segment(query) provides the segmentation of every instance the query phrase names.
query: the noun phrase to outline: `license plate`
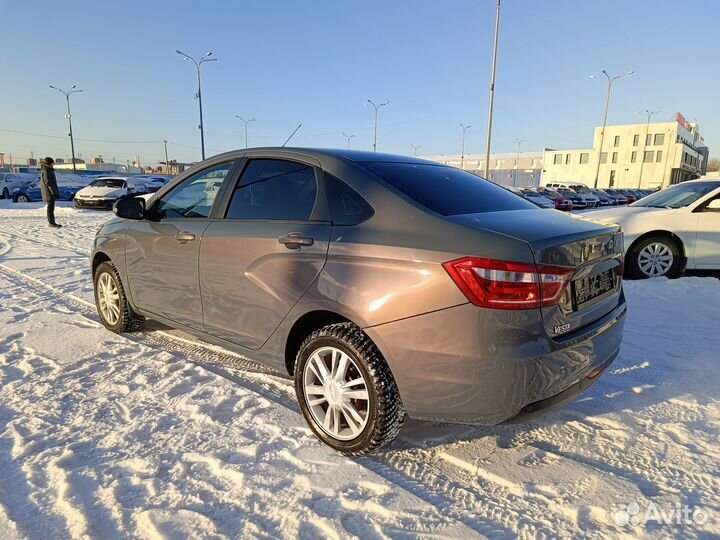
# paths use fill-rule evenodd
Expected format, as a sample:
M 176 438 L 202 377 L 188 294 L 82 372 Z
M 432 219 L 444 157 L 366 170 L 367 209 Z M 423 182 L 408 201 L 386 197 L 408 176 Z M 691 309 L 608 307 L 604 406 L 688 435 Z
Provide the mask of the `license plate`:
M 614 289 L 615 287 L 615 275 L 612 269 L 585 278 L 572 281 L 573 297 L 575 307 L 582 305 Z

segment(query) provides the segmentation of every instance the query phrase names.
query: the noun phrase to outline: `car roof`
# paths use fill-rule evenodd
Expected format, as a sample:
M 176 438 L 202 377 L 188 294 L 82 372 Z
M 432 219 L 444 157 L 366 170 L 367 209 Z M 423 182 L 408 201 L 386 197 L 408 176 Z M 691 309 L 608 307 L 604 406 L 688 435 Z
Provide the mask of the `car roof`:
M 408 163 L 412 163 L 447 167 L 449 166 L 436 162 L 422 159 L 416 157 L 359 150 L 352 150 L 333 148 L 314 148 L 292 147 L 258 147 L 231 151 L 213 158 L 224 157 L 230 157 L 247 154 L 251 156 L 255 154 L 269 153 L 273 154 L 302 155 L 319 159 L 325 157 L 341 158 L 346 160 L 360 163 L 365 162 Z

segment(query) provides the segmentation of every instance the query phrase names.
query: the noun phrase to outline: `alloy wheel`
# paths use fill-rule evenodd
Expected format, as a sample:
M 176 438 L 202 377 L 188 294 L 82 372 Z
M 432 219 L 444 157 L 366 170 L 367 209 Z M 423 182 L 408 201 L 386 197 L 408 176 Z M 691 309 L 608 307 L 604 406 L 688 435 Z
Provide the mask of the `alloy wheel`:
M 334 347 L 321 347 L 314 352 L 305 365 L 303 375 L 303 389 L 309 410 L 315 422 L 325 433 L 338 440 L 353 440 L 362 433 L 368 422 L 370 406 L 367 382 L 355 361 L 343 351 Z
M 645 275 L 651 277 L 663 276 L 668 272 L 673 265 L 674 257 L 671 249 L 665 244 L 661 242 L 652 242 L 643 248 L 638 254 L 638 266 Z
M 97 285 L 97 295 L 100 312 L 103 317 L 109 325 L 114 325 L 118 323 L 121 314 L 120 307 L 120 296 L 118 288 L 113 276 L 106 272 L 102 272 L 98 278 Z
M 21 195 L 17 197 L 17 201 L 23 203 L 30 202 L 30 200 L 28 196 L 24 195 Z

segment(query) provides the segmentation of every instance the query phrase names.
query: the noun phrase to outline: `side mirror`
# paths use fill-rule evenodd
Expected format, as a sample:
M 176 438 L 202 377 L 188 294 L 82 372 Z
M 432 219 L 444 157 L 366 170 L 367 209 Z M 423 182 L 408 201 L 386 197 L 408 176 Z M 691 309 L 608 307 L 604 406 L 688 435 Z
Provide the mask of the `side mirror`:
M 129 197 L 127 198 L 122 198 L 116 201 L 113 207 L 114 214 L 121 218 L 135 220 L 143 220 L 145 213 L 145 199 L 141 197 Z
M 705 208 L 706 211 L 715 212 L 720 212 L 720 198 L 716 198 L 709 202 L 707 206 Z

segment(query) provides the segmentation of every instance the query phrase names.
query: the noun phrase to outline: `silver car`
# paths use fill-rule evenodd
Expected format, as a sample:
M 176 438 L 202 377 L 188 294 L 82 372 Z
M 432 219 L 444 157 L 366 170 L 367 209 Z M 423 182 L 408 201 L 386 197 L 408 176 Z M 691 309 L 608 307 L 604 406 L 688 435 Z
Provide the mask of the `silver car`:
M 619 228 L 544 210 L 498 186 L 458 169 L 413 158 L 353 151 L 267 148 L 229 152 L 202 162 L 148 198 L 125 198 L 114 204 L 117 217 L 103 226 L 96 236 L 92 259 L 96 304 L 103 324 L 114 332 L 136 331 L 148 317 L 251 357 L 293 377 L 301 411 L 319 439 L 345 454 L 361 455 L 394 439 L 407 415 L 420 419 L 483 424 L 521 421 L 568 400 L 593 383 L 619 352 L 626 308 L 621 279 L 623 241 Z

